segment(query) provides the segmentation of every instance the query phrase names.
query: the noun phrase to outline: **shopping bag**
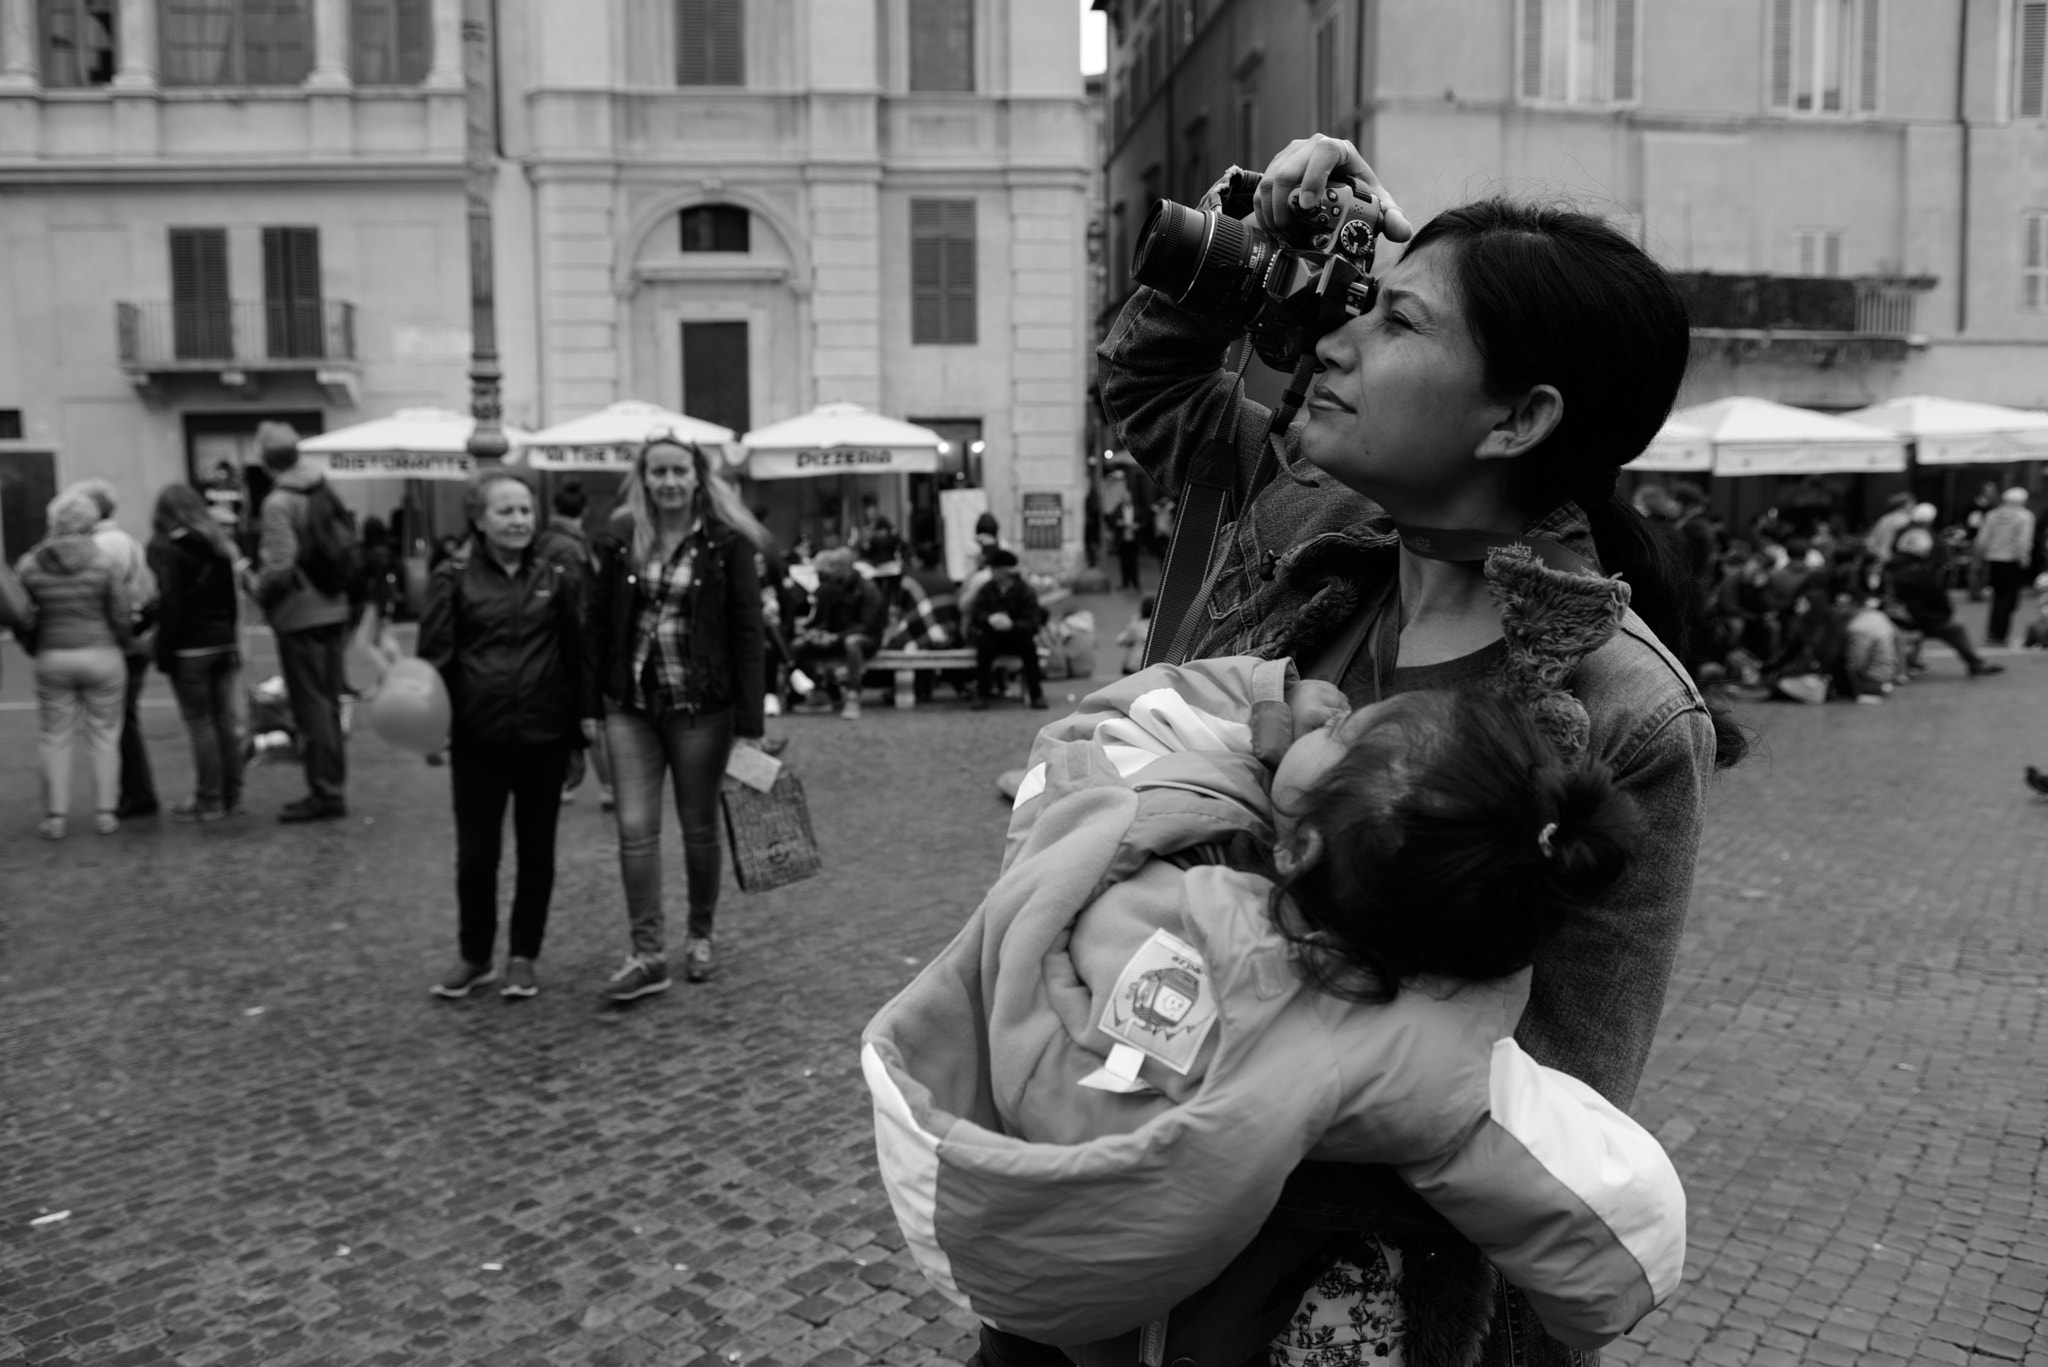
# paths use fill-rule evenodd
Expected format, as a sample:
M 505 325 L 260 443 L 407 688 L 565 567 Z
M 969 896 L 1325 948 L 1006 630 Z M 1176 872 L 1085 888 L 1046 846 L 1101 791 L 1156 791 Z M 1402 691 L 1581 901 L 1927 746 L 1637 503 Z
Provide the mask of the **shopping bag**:
M 721 802 L 737 881 L 743 893 L 761 892 L 806 879 L 820 871 L 821 861 L 801 783 L 786 765 L 766 792 L 760 792 L 727 776 L 721 783 Z

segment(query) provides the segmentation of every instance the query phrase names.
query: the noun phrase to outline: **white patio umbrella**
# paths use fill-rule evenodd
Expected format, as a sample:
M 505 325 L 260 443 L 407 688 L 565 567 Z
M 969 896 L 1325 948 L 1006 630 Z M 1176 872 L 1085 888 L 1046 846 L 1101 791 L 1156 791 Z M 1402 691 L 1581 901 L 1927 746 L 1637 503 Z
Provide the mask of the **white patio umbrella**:
M 540 470 L 622 470 L 629 469 L 641 445 L 655 432 L 666 431 L 685 442 L 717 449 L 729 464 L 735 457 L 735 435 L 731 429 L 638 400 L 624 400 L 585 415 L 546 428 L 530 436 L 519 458 L 532 468 Z
M 740 440 L 745 453 L 745 473 L 755 480 L 789 479 L 857 474 L 906 473 L 938 474 L 943 438 L 929 429 L 874 413 L 854 403 L 826 403 L 803 415 L 747 432 Z
M 1889 430 L 1915 442 L 1915 461 L 1921 465 L 1950 465 L 2048 459 L 2048 413 L 1923 395 L 1894 398 L 1842 415 L 1850 420 Z
M 1905 441 L 1889 431 L 1756 397 L 1736 396 L 1681 410 L 1671 415 L 1677 421 L 1705 430 L 1714 447 L 1715 475 L 1801 475 L 1819 473 L 1901 472 L 1906 468 Z
M 374 479 L 467 480 L 476 466 L 466 447 L 476 421 L 470 415 L 449 410 L 425 407 L 402 409 L 391 415 L 301 440 L 299 452 L 324 466 L 328 477 L 339 480 Z M 528 436 L 520 429 L 506 428 L 504 433 L 515 450 Z
M 1713 468 L 1713 445 L 1706 429 L 1674 419 L 1668 419 L 1643 453 L 1623 468 L 1635 471 L 1654 473 L 1707 472 Z

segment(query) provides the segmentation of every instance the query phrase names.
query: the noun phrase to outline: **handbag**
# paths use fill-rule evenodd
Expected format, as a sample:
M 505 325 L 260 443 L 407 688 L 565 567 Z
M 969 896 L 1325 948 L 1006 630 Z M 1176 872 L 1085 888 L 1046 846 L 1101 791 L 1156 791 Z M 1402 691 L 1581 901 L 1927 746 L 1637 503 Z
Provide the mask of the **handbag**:
M 781 887 L 818 874 L 821 861 L 802 785 L 786 765 L 765 793 L 727 777 L 722 779 L 720 798 L 737 882 L 744 893 L 757 893 Z
M 35 629 L 36 605 L 12 567 L 0 563 L 0 626 L 21 637 L 32 637 Z

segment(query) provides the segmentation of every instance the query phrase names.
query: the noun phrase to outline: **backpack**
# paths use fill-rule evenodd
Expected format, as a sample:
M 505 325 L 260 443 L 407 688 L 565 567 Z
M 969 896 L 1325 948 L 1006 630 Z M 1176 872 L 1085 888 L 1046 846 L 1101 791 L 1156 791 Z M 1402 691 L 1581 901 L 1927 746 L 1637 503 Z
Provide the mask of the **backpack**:
M 345 594 L 354 602 L 362 597 L 364 583 L 364 559 L 353 513 L 338 498 L 324 479 L 309 491 L 298 565 L 311 587 L 325 595 Z

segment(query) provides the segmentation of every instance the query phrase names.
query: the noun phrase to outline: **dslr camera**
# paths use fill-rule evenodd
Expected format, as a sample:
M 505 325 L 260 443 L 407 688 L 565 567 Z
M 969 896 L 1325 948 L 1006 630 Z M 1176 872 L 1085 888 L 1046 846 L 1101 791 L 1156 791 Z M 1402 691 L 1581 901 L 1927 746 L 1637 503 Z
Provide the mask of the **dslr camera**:
M 1371 270 L 1383 207 L 1370 191 L 1347 180 L 1332 179 L 1321 201 L 1308 214 L 1307 247 L 1290 246 L 1249 221 L 1261 174 L 1233 166 L 1204 200 L 1217 199 L 1216 209 L 1194 209 L 1163 199 L 1155 204 L 1140 231 L 1132 266 L 1134 279 L 1164 293 L 1187 310 L 1246 329 L 1255 353 L 1276 371 L 1293 371 L 1323 335 L 1372 309 L 1378 286 Z

